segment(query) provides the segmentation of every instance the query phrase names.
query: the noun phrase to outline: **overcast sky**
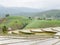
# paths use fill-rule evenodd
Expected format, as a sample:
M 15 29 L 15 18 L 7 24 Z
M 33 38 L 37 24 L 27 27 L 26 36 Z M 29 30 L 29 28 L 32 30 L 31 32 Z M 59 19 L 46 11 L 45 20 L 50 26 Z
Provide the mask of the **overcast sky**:
M 60 9 L 60 0 L 0 0 L 0 5 L 7 7 L 27 7 L 31 8 L 44 9 Z

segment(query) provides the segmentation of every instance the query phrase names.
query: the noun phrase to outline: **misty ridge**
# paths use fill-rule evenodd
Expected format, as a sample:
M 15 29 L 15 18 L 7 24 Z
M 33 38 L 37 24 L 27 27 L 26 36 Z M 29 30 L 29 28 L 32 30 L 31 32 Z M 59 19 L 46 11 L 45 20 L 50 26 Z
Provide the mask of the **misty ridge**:
M 58 19 L 56 18 L 60 19 L 60 10 L 58 9 L 44 10 L 46 9 L 37 9 L 24 7 L 8 7 L 0 6 L 0 16 L 3 17 L 7 14 L 11 15 L 12 16 L 26 16 L 30 17 L 29 16 L 34 17 L 38 16 L 36 17 L 40 17 L 43 18 L 41 17 L 53 18 Z
M 1 15 L 4 16 L 5 14 L 16 15 L 22 15 L 20 16 L 24 15 L 23 16 L 25 15 L 32 14 L 43 11 L 39 9 L 28 8 L 26 7 L 8 7 L 0 6 L 0 17 Z

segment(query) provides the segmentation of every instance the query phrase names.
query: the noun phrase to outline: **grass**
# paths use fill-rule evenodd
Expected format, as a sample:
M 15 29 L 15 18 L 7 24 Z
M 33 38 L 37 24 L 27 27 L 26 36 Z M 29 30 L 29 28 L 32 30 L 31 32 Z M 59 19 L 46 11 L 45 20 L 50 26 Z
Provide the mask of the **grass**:
M 17 27 L 21 28 L 22 27 L 26 24 L 28 24 L 32 21 L 27 17 L 21 16 L 10 16 L 6 18 L 5 18 L 3 22 L 0 24 L 0 28 L 2 28 L 3 25 L 4 27 L 4 25 L 8 27 L 17 28 Z
M 60 25 L 60 20 L 38 20 L 34 19 L 30 20 L 28 17 L 20 16 L 10 16 L 8 17 L 0 24 L 0 28 L 2 28 L 2 26 L 7 25 L 5 26 L 15 28 L 19 27 L 20 28 L 24 26 L 25 24 L 29 24 L 27 25 L 26 26 L 25 28 L 28 28 L 26 29 L 31 28 L 41 28 L 54 27 L 59 27 Z
M 10 16 L 8 17 L 0 24 L 0 28 L 2 28 L 2 26 L 6 25 L 7 27 L 11 27 L 15 29 L 17 29 L 23 27 L 24 24 L 29 24 L 25 26 L 26 27 L 22 29 L 36 28 L 42 28 L 55 27 L 60 27 L 60 20 L 40 20 L 34 19 L 30 20 L 28 17 L 18 16 Z
M 60 25 L 60 20 L 35 20 L 31 23 L 29 24 L 24 28 L 43 28 L 54 27 L 59 27 Z

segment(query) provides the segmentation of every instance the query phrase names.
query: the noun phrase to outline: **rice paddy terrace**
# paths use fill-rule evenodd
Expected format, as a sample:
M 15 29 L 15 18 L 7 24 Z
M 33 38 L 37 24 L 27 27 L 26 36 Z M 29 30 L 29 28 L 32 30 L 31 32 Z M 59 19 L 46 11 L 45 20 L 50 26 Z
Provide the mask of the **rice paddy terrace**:
M 24 37 L 18 37 L 20 38 L 16 37 L 17 38 L 13 37 L 8 36 L 10 37 L 8 37 L 0 36 L 0 45 L 60 45 L 60 39 L 54 38 L 33 38 L 35 39 L 31 38 L 32 39 Z
M 55 37 L 42 37 L 40 35 L 33 35 L 31 36 L 30 34 L 29 36 L 0 36 L 0 45 L 60 45 L 60 39 Z M 60 27 L 56 27 L 52 29 L 57 29 L 55 31 L 57 30 L 57 31 L 59 31 Z M 44 28 L 44 30 L 46 30 L 46 31 L 51 31 L 51 30 L 46 30 L 47 28 L 46 29 Z M 37 31 L 39 31 L 38 28 L 36 32 L 36 29 L 34 30 L 36 33 Z M 27 31 L 25 31 L 23 30 L 23 32 L 25 32 L 26 33 Z M 49 27 L 48 29 L 50 29 Z M 58 28 L 58 29 L 57 28 Z M 29 31 L 29 30 L 28 30 Z M 41 32 L 41 31 L 40 31 Z
M 23 36 L 17 36 L 15 35 L 15 36 L 0 36 L 0 45 L 60 45 L 60 39 L 59 38 L 55 38 L 55 37 L 42 37 L 39 35 L 38 34 L 41 34 L 42 33 L 42 34 L 48 34 L 48 33 L 46 33 L 46 31 L 48 32 L 51 31 L 51 30 L 48 29 L 47 30 L 45 30 L 45 28 L 49 28 L 50 27 L 52 28 L 52 27 L 59 27 L 58 29 L 57 28 L 53 28 L 53 30 L 57 31 L 57 32 L 60 32 L 60 20 L 35 20 L 35 19 L 30 20 L 29 18 L 26 18 L 26 17 L 14 17 L 14 18 L 13 17 L 9 17 L 3 21 L 0 25 L 0 29 L 3 26 L 6 25 L 7 27 L 12 27 L 14 30 L 15 28 L 18 29 L 19 28 L 20 29 L 20 28 L 23 28 L 23 29 L 31 29 L 32 32 L 33 32 L 39 36 L 33 35 L 31 36 L 31 35 L 27 36 L 26 38 L 25 36 L 23 37 Z M 40 29 L 40 28 L 44 28 L 44 29 L 42 29 L 42 32 L 40 31 L 40 32 L 38 30 L 37 31 L 35 29 Z M 27 32 L 24 32 L 24 30 L 23 30 L 24 35 L 26 33 L 28 34 Z M 32 30 L 33 28 L 35 31 Z M 28 24 L 25 26 L 25 24 Z M 39 32 L 39 33 L 36 33 L 36 32 Z M 57 33 L 60 36 L 60 33 L 59 34 Z M 30 34 L 31 32 L 29 32 Z M 21 26 L 24 26 L 24 27 Z M 14 31 L 15 32 L 15 30 Z M 26 31 L 26 30 L 25 30 Z M 50 36 L 50 35 L 49 36 Z

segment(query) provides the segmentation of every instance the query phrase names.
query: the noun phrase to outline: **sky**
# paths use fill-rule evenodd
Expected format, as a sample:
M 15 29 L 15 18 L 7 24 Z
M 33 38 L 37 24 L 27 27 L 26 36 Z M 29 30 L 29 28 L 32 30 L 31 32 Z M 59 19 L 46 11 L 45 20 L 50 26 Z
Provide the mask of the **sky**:
M 60 9 L 60 0 L 0 0 L 0 5 L 6 7 L 26 7 L 30 8 L 43 9 Z

